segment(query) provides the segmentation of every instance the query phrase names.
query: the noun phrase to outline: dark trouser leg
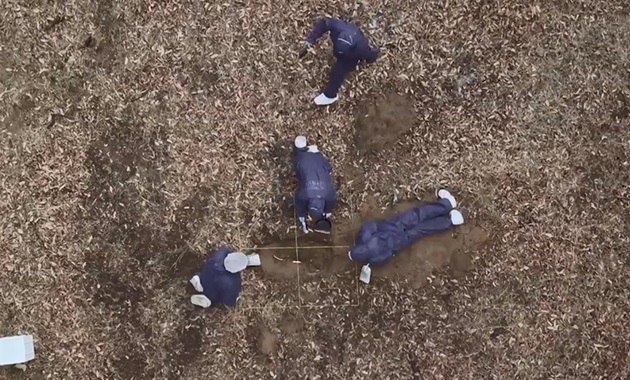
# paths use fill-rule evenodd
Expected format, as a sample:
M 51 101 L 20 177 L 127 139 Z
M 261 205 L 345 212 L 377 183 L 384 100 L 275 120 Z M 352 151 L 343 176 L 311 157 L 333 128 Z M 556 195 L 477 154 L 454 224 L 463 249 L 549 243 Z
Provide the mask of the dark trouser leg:
M 396 215 L 392 220 L 393 222 L 402 224 L 405 229 L 410 229 L 427 220 L 430 220 L 440 216 L 447 216 L 452 209 L 450 202 L 446 199 L 440 199 L 439 201 L 428 204 L 422 205 L 401 214 Z
M 433 219 L 437 217 L 448 215 L 452 208 L 451 202 L 446 199 L 440 199 L 439 201 L 421 206 L 416 209 L 418 216 L 418 221 L 420 222 Z
M 410 244 L 412 244 L 425 237 L 431 235 L 443 232 L 453 227 L 450 216 L 448 214 L 446 215 L 438 216 L 434 218 L 426 220 L 409 229 L 406 230 Z
M 323 92 L 328 98 L 335 98 L 338 94 L 338 92 L 342 85 L 346 76 L 350 73 L 356 69 L 356 63 L 348 62 L 337 60 L 331 72 L 328 84 Z

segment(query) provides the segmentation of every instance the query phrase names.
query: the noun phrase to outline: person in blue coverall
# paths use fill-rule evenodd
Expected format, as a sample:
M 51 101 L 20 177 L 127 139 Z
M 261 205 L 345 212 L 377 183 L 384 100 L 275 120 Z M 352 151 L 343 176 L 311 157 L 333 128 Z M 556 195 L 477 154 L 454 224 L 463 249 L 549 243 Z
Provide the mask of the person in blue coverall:
M 294 198 L 296 213 L 304 233 L 308 233 L 306 222 L 307 213 L 313 219 L 316 232 L 329 234 L 331 228 L 330 217 L 338 198 L 332 175 L 332 168 L 328 160 L 318 149 L 316 145 L 307 146 L 306 136 L 298 136 L 294 142 L 294 167 L 298 185 Z
M 336 63 L 331 73 L 328 84 L 322 93 L 313 100 L 318 105 L 328 105 L 332 104 L 338 100 L 338 92 L 344 80 L 348 74 L 355 70 L 358 64 L 375 62 L 379 55 L 379 50 L 371 47 L 368 40 L 358 26 L 352 23 L 332 18 L 324 18 L 316 23 L 312 31 L 307 37 L 307 42 L 299 55 L 302 57 L 306 54 L 308 48 L 312 47 L 323 34 L 330 31 L 330 37 L 333 44 L 333 53 L 336 58 Z
M 349 250 L 349 257 L 351 261 L 367 262 L 372 268 L 387 264 L 396 254 L 414 244 L 424 237 L 448 230 L 455 226 L 463 224 L 464 220 L 462 214 L 456 209 L 456 202 L 453 196 L 446 190 L 442 189 L 438 193 L 439 200 L 433 203 L 422 205 L 388 219 L 377 221 L 371 221 L 364 223 L 360 230 L 357 243 Z
M 195 305 L 206 308 L 212 305 L 213 306 L 223 305 L 228 306 L 235 306 L 242 288 L 241 281 L 241 272 L 248 266 L 249 262 L 248 256 L 243 253 L 234 251 L 226 247 L 222 247 L 215 252 L 207 261 L 201 271 L 192 278 L 190 282 L 199 294 L 191 296 L 191 302 Z

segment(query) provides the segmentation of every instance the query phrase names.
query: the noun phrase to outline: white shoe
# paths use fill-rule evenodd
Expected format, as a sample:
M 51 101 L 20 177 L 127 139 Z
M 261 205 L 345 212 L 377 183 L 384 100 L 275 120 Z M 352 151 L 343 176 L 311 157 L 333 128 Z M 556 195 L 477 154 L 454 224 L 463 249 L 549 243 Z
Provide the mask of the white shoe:
M 198 275 L 194 275 L 189 281 L 197 292 L 203 292 L 203 287 L 200 281 L 200 279 Z
M 314 100 L 315 104 L 321 106 L 326 106 L 334 103 L 339 99 L 339 95 L 333 98 L 329 98 L 323 93 L 314 98 Z
M 204 295 L 199 294 L 191 296 L 191 302 L 192 304 L 203 308 L 207 308 L 211 306 L 211 301 Z
M 456 200 L 455 199 L 449 191 L 445 189 L 440 189 L 438 192 L 438 197 L 441 199 L 448 199 L 452 206 L 452 208 L 455 208 L 457 204 Z
M 464 223 L 464 219 L 462 213 L 457 210 L 451 210 L 450 213 L 451 220 L 452 224 L 456 226 Z

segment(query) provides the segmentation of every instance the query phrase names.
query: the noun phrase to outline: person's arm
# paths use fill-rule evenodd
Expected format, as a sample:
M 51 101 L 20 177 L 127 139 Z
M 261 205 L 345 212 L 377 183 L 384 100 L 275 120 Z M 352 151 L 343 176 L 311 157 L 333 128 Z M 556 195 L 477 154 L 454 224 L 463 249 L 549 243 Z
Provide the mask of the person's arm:
M 377 59 L 379 57 L 380 53 L 379 49 L 375 48 L 369 48 L 369 50 L 365 55 L 365 56 L 364 60 L 368 63 L 374 63 Z
M 377 48 L 370 47 L 369 43 L 366 38 L 362 43 L 357 46 L 356 57 L 360 63 L 364 62 L 370 64 L 375 62 L 379 56 L 380 52 Z
M 222 305 L 229 306 L 236 306 L 241 290 L 241 285 L 239 283 L 226 280 L 222 283 L 224 288 L 220 293 L 220 301 Z
M 332 167 L 328 159 L 324 156 L 324 167 L 327 172 L 332 176 Z M 322 155 L 323 157 L 323 154 Z
M 377 267 L 382 266 L 388 263 L 394 256 L 392 252 L 391 251 L 388 251 L 384 252 L 379 252 L 379 254 L 371 257 L 368 263 L 371 267 Z
M 315 44 L 319 39 L 324 34 L 332 29 L 332 19 L 328 18 L 323 18 L 316 23 L 312 31 L 307 37 L 307 45 L 311 46 Z
M 225 247 L 221 247 L 214 252 L 207 260 L 205 266 L 209 268 L 213 267 L 215 263 L 215 262 L 219 261 L 219 257 L 222 257 L 234 251 L 232 249 Z
M 325 202 L 324 212 L 324 216 L 327 218 L 329 218 L 336 205 L 337 201 L 336 197 L 335 199 L 330 198 L 332 199 L 327 199 Z
M 303 200 L 296 197 L 294 201 L 295 205 L 296 214 L 298 218 L 306 218 L 308 210 L 308 200 Z
M 368 262 L 371 267 L 377 267 L 382 266 L 388 263 L 394 256 L 394 252 L 391 248 L 391 238 L 384 237 L 373 239 L 367 244 L 373 254 L 369 256 Z

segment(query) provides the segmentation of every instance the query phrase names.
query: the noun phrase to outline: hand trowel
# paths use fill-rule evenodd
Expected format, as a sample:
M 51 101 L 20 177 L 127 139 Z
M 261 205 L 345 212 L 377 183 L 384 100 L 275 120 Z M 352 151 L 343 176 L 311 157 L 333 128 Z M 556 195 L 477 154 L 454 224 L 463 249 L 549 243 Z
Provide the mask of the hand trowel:
M 369 284 L 371 276 L 371 269 L 369 266 L 369 264 L 367 264 L 362 267 L 359 279 L 363 282 L 367 284 Z

